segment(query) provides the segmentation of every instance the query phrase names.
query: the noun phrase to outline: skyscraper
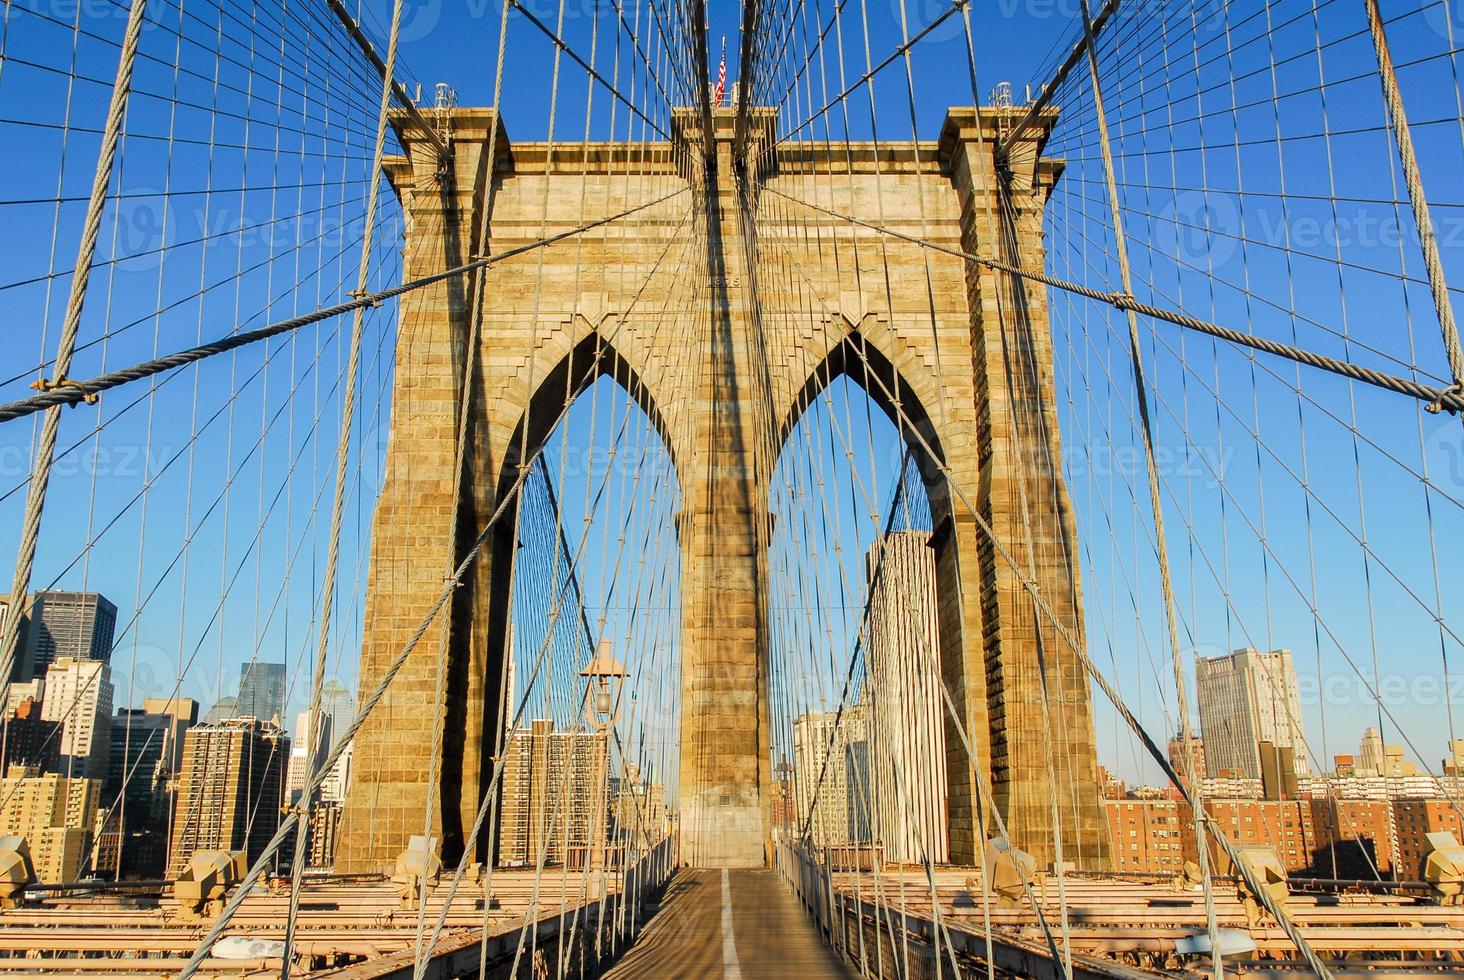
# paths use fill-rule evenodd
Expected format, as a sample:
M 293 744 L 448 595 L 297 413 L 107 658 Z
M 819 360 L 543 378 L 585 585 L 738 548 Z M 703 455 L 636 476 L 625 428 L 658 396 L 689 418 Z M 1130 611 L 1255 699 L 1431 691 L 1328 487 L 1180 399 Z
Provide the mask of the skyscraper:
M 855 766 L 852 789 L 855 794 L 866 793 L 869 727 L 869 710 L 865 703 L 856 703 L 845 707 L 842 713 L 831 711 L 806 712 L 793 720 L 794 811 L 792 832 L 796 839 L 806 827 L 815 846 L 836 846 L 865 841 L 857 834 L 869 828 L 858 824 L 866 821 L 871 807 L 868 801 L 851 802 L 851 761 Z M 850 753 L 850 746 L 861 746 Z
M 940 680 L 935 560 L 927 531 L 897 531 L 886 535 L 865 555 L 870 594 L 866 652 L 867 670 L 863 698 L 871 707 L 867 782 L 874 799 L 871 811 L 874 838 L 883 843 L 885 856 L 893 862 L 948 861 L 948 842 L 944 710 Z
M 235 707 L 237 717 L 250 718 L 281 723 L 285 707 L 285 664 L 251 661 L 244 666 Z
M 41 702 L 27 697 L 18 704 L 5 725 L 0 728 L 0 737 L 3 741 L 3 755 L 0 760 L 6 772 L 13 765 L 36 768 L 42 771 L 55 771 L 59 765 L 60 737 L 61 722 L 43 720 Z
M 322 686 L 320 709 L 332 718 L 331 744 L 326 748 L 332 749 L 343 736 L 355 719 L 356 707 L 355 698 L 351 690 L 333 678 Z
M 109 763 L 100 803 L 107 819 L 98 832 L 93 867 L 99 872 L 119 878 L 156 878 L 163 875 L 175 777 L 180 767 L 186 731 L 197 721 L 198 703 L 188 698 L 149 698 L 141 708 L 121 708 L 112 720 Z
M 117 612 L 116 606 L 100 594 L 87 592 L 39 591 L 31 597 L 28 622 L 24 623 L 12 678 L 22 682 L 44 675 L 51 664 L 62 657 L 78 660 L 105 661 L 109 659 L 113 643 Z
M 1207 774 L 1212 777 L 1262 778 L 1260 742 L 1267 742 L 1279 749 L 1292 749 L 1295 774 L 1308 775 L 1298 684 L 1289 649 L 1279 649 L 1264 653 L 1245 647 L 1225 656 L 1199 659 L 1196 664 L 1197 697 Z
M 38 878 L 45 883 L 69 883 L 75 880 L 85 863 L 87 838 L 95 821 L 100 781 L 87 778 L 68 778 L 55 773 L 43 773 L 38 769 L 15 766 L 0 781 L 0 835 L 17 835 L 26 838 Z
M 1187 772 L 1185 764 L 1185 732 L 1182 730 L 1168 740 L 1167 753 L 1169 764 L 1181 777 L 1185 777 Z M 1191 732 L 1189 739 L 1191 762 L 1195 779 L 1203 780 L 1207 775 L 1204 753 L 1204 740 Z
M 203 717 L 203 724 L 217 725 L 238 716 L 236 696 L 224 696 L 219 698 Z
M 62 723 L 60 739 L 60 764 L 63 774 L 75 777 L 94 777 L 100 780 L 105 776 L 108 764 L 114 691 L 108 664 L 103 660 L 77 659 L 67 656 L 59 658 L 50 665 L 45 677 L 45 692 L 42 704 L 42 719 Z
M 278 725 L 252 718 L 235 718 L 217 725 L 200 725 L 187 731 L 169 851 L 168 877 L 176 876 L 198 850 L 244 850 L 252 865 L 278 828 L 281 815 L 286 764 L 290 749 L 289 739 Z
M 312 747 L 314 756 L 314 769 L 318 772 L 332 748 L 333 742 L 333 718 L 323 710 L 318 713 L 313 724 L 309 710 L 297 713 L 286 778 L 286 797 L 293 805 L 303 792 L 311 763 Z
M 1360 746 L 1360 751 L 1357 761 L 1358 768 L 1367 771 L 1371 774 L 1382 775 L 1385 767 L 1385 746 L 1380 733 L 1376 727 L 1367 727 L 1364 732 Z
M 555 731 L 551 720 L 534 720 L 530 726 L 511 733 L 506 750 L 500 828 L 500 861 L 505 864 L 563 864 L 574 850 L 590 847 L 597 829 L 603 833 L 609 810 L 605 772 L 608 740 L 605 732 Z

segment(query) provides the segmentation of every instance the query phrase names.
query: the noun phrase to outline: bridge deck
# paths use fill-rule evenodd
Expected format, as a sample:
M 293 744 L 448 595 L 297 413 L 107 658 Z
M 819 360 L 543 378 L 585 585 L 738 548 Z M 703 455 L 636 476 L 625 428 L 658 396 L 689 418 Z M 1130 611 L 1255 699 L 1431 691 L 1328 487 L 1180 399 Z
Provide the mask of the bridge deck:
M 757 978 L 851 978 L 857 976 L 823 941 L 807 915 L 773 870 L 683 870 L 672 880 L 657 911 L 640 937 L 606 976 L 606 980 L 635 980 L 673 976 L 753 980 Z

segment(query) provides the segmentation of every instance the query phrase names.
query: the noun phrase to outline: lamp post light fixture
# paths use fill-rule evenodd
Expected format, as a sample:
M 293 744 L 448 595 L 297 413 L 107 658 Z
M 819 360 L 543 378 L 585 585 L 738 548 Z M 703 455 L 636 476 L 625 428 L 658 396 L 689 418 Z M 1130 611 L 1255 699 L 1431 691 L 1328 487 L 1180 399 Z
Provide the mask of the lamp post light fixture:
M 585 718 L 597 731 L 605 731 L 619 722 L 621 709 L 620 696 L 628 673 L 621 662 L 614 658 L 611 652 L 612 646 L 610 640 L 602 640 L 592 661 L 579 674 L 587 679 Z
M 602 640 L 593 659 L 579 674 L 586 679 L 585 706 L 584 718 L 598 735 L 597 741 L 603 754 L 595 768 L 594 810 L 586 865 L 593 873 L 592 890 L 603 898 L 606 886 L 604 876 L 608 861 L 608 816 L 609 802 L 606 796 L 609 754 L 605 733 L 619 721 L 621 710 L 620 698 L 627 673 L 622 663 L 613 657 L 611 641 Z

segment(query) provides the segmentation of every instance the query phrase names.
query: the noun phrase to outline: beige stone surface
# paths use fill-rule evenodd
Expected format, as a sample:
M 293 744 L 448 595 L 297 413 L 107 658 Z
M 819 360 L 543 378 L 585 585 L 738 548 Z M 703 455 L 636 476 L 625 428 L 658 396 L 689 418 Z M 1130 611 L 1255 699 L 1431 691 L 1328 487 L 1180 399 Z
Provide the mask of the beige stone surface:
M 623 220 L 492 265 L 477 297 L 471 277 L 454 278 L 403 297 L 386 481 L 375 518 L 361 672 L 364 691 L 380 679 L 438 593 L 451 563 L 487 522 L 560 409 L 599 374 L 611 374 L 644 407 L 667 441 L 684 495 L 677 525 L 682 556 L 681 853 L 690 865 L 752 867 L 767 863 L 770 792 L 767 607 L 768 482 L 778 451 L 804 407 L 843 371 L 906 427 L 926 475 L 935 517 L 941 665 L 963 725 L 946 722 L 952 860 L 971 863 L 992 827 L 988 796 L 1018 843 L 1046 862 L 1055 856 L 1054 825 L 1061 823 L 1064 857 L 1092 867 L 1108 863 L 1107 829 L 1099 804 L 1089 687 L 1076 656 L 1036 613 L 1021 580 L 1030 576 L 1074 636 L 1083 637 L 1072 513 L 1062 479 L 1044 293 L 957 257 L 897 241 L 792 203 L 784 195 L 977 254 L 1042 266 L 1041 210 L 1061 165 L 1038 157 L 1047 118 L 1011 156 L 1007 209 L 998 209 L 991 134 L 1012 120 L 992 110 L 951 109 L 940 143 L 788 146 L 760 171 L 767 190 L 744 200 L 734 163 L 731 113 L 717 114 L 718 168 L 704 190 L 686 179 L 684 154 L 670 143 L 512 144 L 500 128 L 493 167 L 486 165 L 492 112 L 458 108 L 451 116 L 454 156 L 444 181 L 430 145 L 404 131 L 405 156 L 387 164 L 407 216 L 406 275 L 425 275 L 464 261 L 485 207 L 492 255 L 671 194 L 672 198 Z M 511 538 L 499 533 L 443 620 L 418 645 L 359 737 L 337 864 L 343 870 L 376 869 L 428 825 L 455 857 L 479 804 L 495 749 Z M 462 474 L 454 474 L 456 421 L 467 398 L 470 430 Z M 1013 571 L 970 511 L 974 508 L 1023 570 Z M 439 729 L 443 745 L 438 779 L 429 780 Z

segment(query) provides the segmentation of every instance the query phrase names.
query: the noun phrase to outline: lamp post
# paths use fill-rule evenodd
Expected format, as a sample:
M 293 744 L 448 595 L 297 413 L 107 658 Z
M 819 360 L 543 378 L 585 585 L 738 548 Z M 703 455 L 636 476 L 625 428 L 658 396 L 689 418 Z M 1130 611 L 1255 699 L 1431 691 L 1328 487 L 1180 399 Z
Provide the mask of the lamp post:
M 579 674 L 586 679 L 584 717 L 599 737 L 596 742 L 602 757 L 595 762 L 596 782 L 589 853 L 585 856 L 591 870 L 603 871 L 607 864 L 606 828 L 608 803 L 605 783 L 609 761 L 608 732 L 619 720 L 621 711 L 621 695 L 627 673 L 623 664 L 613 656 L 611 641 L 603 640 L 598 646 L 596 655 Z
M 586 667 L 578 673 L 587 679 L 585 719 L 598 732 L 605 732 L 620 720 L 620 696 L 627 673 L 622 663 L 612 656 L 612 646 L 610 640 L 602 640 L 598 647 L 596 655 Z

